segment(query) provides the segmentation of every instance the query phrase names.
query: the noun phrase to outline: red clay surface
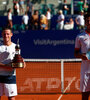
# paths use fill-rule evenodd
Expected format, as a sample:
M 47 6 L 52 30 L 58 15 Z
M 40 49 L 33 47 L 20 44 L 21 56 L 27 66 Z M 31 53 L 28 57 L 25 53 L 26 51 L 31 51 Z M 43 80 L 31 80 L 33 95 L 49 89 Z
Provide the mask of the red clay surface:
M 26 68 L 24 69 L 17 69 L 17 78 L 18 92 L 21 93 L 61 93 L 61 83 L 62 85 L 61 78 L 61 63 L 59 62 L 26 62 Z M 64 65 L 64 88 L 65 92 L 64 90 L 65 94 L 66 92 L 71 93 L 80 93 L 80 88 L 79 90 L 80 84 L 80 68 L 81 64 L 80 62 L 76 63 L 78 62 L 65 62 Z
M 16 100 L 58 100 L 59 96 L 61 96 L 61 94 L 56 94 L 58 95 L 18 95 L 16 98 Z M 75 95 L 77 94 L 69 94 L 67 95 L 63 95 L 61 99 L 59 100 L 81 100 L 81 95 L 79 94 Z M 4 96 L 3 95 L 2 100 L 7 100 L 7 98 L 8 97 Z
M 24 69 L 17 69 L 17 80 L 18 92 L 22 94 L 23 93 L 30 93 L 33 95 L 27 94 L 29 95 L 18 95 L 16 98 L 16 100 L 81 100 L 81 95 L 79 94 L 60 94 L 61 92 L 61 63 L 57 62 L 59 63 L 45 62 L 26 62 L 26 68 Z M 81 63 L 71 62 L 73 63 L 65 63 L 64 66 L 64 92 L 67 93 L 80 93 L 79 86 L 80 88 L 80 69 Z M 4 96 L 3 95 L 2 100 L 6 100 L 8 99 Z M 51 95 L 47 93 L 59 93 L 57 94 L 51 94 Z M 36 96 L 36 93 L 40 93 L 38 94 Z M 42 94 L 44 93 L 45 95 Z M 46 93 L 48 94 L 45 94 Z

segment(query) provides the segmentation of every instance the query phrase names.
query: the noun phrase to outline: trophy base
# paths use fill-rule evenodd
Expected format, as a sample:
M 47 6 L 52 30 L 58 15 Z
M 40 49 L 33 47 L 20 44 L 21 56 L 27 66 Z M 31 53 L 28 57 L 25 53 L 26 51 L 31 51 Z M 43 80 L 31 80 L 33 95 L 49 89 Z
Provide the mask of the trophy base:
M 24 66 L 25 65 L 21 62 L 19 63 L 12 63 L 12 68 L 23 68 Z

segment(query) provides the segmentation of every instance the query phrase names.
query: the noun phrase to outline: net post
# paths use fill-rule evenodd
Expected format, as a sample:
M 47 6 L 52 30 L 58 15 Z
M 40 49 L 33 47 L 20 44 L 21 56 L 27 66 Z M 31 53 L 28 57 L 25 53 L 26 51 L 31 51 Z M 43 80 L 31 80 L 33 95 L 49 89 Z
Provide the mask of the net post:
M 61 63 L 61 92 L 64 93 L 64 60 L 62 58 Z

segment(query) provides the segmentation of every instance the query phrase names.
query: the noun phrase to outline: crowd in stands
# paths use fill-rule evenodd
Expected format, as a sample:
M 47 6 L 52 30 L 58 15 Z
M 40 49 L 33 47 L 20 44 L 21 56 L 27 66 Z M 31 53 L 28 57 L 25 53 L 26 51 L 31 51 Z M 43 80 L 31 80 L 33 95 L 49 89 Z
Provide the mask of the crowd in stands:
M 31 29 L 32 30 L 47 30 L 51 29 L 51 25 L 52 23 L 51 21 L 53 17 L 51 16 L 53 16 L 51 12 L 51 8 L 49 7 L 47 7 L 46 12 L 41 14 L 39 10 L 34 10 L 34 4 L 30 1 L 32 0 L 27 0 L 27 4 L 26 9 L 25 11 L 24 7 L 25 9 L 24 4 L 24 0 L 13 0 L 13 8 L 14 9 L 9 8 L 8 13 L 8 21 L 7 25 L 14 30 L 15 29 L 15 25 L 13 23 L 13 16 L 18 16 L 22 13 L 23 13 L 22 17 L 22 21 L 20 26 L 19 24 L 20 29 L 23 30 L 27 30 Z M 78 9 L 78 13 L 75 19 L 72 18 L 72 15 L 67 22 L 66 20 L 66 16 L 68 15 L 68 11 L 70 10 L 67 5 L 67 0 L 64 0 L 63 8 L 58 10 L 58 12 L 56 21 L 57 25 L 56 23 L 56 28 L 54 29 L 61 30 L 70 30 L 74 29 L 74 24 L 78 25 L 77 26 L 77 29 L 85 29 L 84 18 L 84 14 L 88 12 L 86 11 L 90 8 L 89 7 L 86 2 L 84 4 L 83 0 L 81 0 L 77 3 Z M 13 13 L 12 12 L 13 9 Z

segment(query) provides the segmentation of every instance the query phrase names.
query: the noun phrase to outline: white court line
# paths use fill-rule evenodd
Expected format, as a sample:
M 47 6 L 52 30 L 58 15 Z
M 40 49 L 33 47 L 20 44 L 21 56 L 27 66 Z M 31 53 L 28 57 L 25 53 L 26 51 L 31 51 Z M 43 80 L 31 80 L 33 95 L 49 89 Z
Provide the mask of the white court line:
M 64 93 L 65 93 L 72 83 L 76 78 L 77 77 L 73 77 L 73 78 L 66 88 L 63 92 Z M 62 100 L 61 99 L 63 95 L 64 94 L 61 94 L 58 99 L 58 100 Z

